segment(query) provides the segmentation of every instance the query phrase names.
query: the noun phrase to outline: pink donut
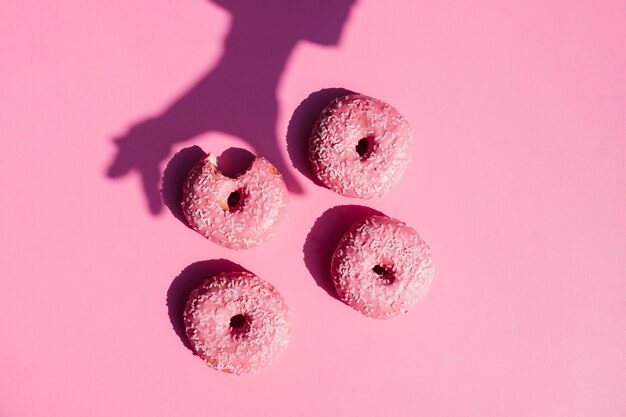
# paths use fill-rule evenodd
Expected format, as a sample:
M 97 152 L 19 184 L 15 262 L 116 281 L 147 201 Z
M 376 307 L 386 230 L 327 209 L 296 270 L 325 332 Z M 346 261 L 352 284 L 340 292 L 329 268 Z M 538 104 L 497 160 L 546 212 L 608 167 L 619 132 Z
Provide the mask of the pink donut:
M 282 176 L 274 166 L 264 158 L 257 156 L 247 171 L 235 178 L 229 178 L 220 173 L 217 168 L 217 158 L 209 153 L 191 169 L 183 188 L 182 210 L 191 227 L 206 238 L 227 248 L 238 249 L 258 246 L 273 236 L 277 227 L 284 217 L 287 207 L 287 189 Z
M 327 187 L 344 196 L 362 198 L 370 198 L 383 196 L 400 180 L 409 161 L 408 151 L 413 135 L 408 123 L 398 111 L 385 102 L 359 94 L 352 94 L 333 100 L 321 113 L 313 129 L 309 144 L 309 153 L 315 174 Z
M 428 290 L 434 275 L 434 266 L 428 246 L 414 229 L 399 221 L 385 216 L 374 215 L 355 223 L 342 238 L 334 253 L 331 264 L 331 274 L 339 296 L 346 303 L 366 316 L 377 318 L 387 318 L 406 312 L 416 302 L 425 295 Z
M 273 286 L 248 272 L 230 272 L 220 274 L 207 280 L 190 294 L 184 313 L 184 319 L 187 336 L 198 356 L 210 366 L 222 372 L 239 374 L 244 373 L 259 373 L 287 348 L 291 333 L 288 308 L 280 294 Z

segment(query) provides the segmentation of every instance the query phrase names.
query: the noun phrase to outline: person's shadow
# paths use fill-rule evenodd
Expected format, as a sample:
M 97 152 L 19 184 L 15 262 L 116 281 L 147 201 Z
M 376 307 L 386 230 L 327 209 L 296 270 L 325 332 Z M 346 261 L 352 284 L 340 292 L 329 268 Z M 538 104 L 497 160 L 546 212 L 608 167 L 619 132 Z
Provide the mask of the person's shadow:
M 134 170 L 140 174 L 151 214 L 158 214 L 164 206 L 159 191 L 161 178 L 160 165 L 170 154 L 174 144 L 187 141 L 204 133 L 215 131 L 238 137 L 250 144 L 258 155 L 266 157 L 282 172 L 289 191 L 300 192 L 301 188 L 291 174 L 279 148 L 276 127 L 278 111 L 277 86 L 288 59 L 298 42 L 304 40 L 330 46 L 337 44 L 350 10 L 356 0 L 321 0 L 302 2 L 290 0 L 211 0 L 229 11 L 232 17 L 230 30 L 224 44 L 224 53 L 214 68 L 203 78 L 159 114 L 133 125 L 125 135 L 114 140 L 117 152 L 106 173 L 111 178 L 121 177 Z

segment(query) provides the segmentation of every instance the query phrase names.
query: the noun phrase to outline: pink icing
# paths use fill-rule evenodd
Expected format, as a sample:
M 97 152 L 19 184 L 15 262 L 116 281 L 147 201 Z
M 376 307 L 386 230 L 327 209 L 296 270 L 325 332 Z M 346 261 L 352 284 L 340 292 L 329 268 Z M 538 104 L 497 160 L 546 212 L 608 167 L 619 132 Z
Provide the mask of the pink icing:
M 349 197 L 366 198 L 380 197 L 387 193 L 401 178 L 409 161 L 408 151 L 413 135 L 408 123 L 398 111 L 385 102 L 359 94 L 352 94 L 333 100 L 321 113 L 312 132 L 309 143 L 310 159 L 317 177 L 328 187 L 338 193 Z
M 375 215 L 356 222 L 342 238 L 334 253 L 331 265 L 331 274 L 340 298 L 349 305 L 369 317 L 386 318 L 407 312 L 409 308 L 425 295 L 429 288 L 434 275 L 434 266 L 428 246 L 414 229 L 397 220 L 382 216 Z
M 196 353 L 210 366 L 223 372 L 239 374 L 244 373 L 257 373 L 271 364 L 274 359 L 283 352 L 288 345 L 291 333 L 288 308 L 280 294 L 273 286 L 248 272 L 221 273 L 212 279 L 207 279 L 200 287 L 193 291 L 188 300 L 184 314 L 186 333 Z
M 257 246 L 273 236 L 287 209 L 287 189 L 282 176 L 274 166 L 264 158 L 257 156 L 246 172 L 235 178 L 229 178 L 220 173 L 217 168 L 217 159 L 212 154 L 208 154 L 191 169 L 184 186 L 183 193 L 182 209 L 191 227 L 211 241 L 231 249 L 239 249 Z

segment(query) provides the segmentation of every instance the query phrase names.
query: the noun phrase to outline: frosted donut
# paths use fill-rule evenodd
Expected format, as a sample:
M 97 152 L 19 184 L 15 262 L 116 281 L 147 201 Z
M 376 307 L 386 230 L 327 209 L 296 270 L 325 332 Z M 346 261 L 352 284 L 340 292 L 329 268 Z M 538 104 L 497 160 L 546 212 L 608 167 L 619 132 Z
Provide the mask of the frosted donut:
M 273 236 L 278 226 L 284 217 L 287 207 L 287 188 L 281 174 L 269 161 L 261 157 L 255 158 L 248 170 L 235 178 L 229 178 L 220 173 L 217 168 L 217 158 L 209 153 L 190 170 L 183 188 L 182 210 L 191 227 L 206 238 L 222 246 L 233 249 L 239 249 L 258 246 Z
M 428 246 L 414 229 L 399 221 L 385 216 L 374 215 L 355 223 L 342 238 L 335 251 L 331 263 L 331 275 L 340 298 L 346 303 L 366 316 L 377 318 L 387 318 L 406 312 L 414 304 L 425 295 L 429 288 L 434 275 L 434 266 Z
M 197 355 L 205 361 L 209 366 L 226 373 L 257 373 L 271 364 L 273 360 L 283 352 L 289 343 L 290 335 L 289 310 L 281 295 L 273 286 L 248 272 L 230 272 L 220 274 L 207 280 L 198 288 L 192 292 L 187 302 L 184 317 L 187 337 Z
M 351 94 L 334 100 L 322 111 L 313 129 L 309 142 L 309 155 L 315 174 L 323 184 L 341 195 L 366 199 L 383 196 L 401 179 L 409 161 L 408 151 L 413 137 L 409 124 L 398 111 L 385 102 L 359 94 Z

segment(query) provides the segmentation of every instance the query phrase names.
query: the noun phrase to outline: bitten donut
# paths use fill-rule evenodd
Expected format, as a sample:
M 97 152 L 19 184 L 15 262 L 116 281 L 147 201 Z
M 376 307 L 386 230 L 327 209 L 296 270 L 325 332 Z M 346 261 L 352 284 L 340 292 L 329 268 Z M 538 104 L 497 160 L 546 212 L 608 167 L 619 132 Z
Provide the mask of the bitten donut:
M 399 221 L 385 216 L 374 215 L 355 223 L 342 238 L 334 253 L 331 264 L 331 274 L 339 296 L 343 301 L 366 316 L 383 319 L 404 313 L 416 302 L 425 295 L 428 290 L 434 275 L 434 265 L 430 255 L 429 247 L 414 229 Z
M 409 124 L 398 111 L 385 102 L 359 94 L 351 94 L 334 100 L 322 111 L 313 129 L 309 142 L 309 155 L 315 174 L 323 184 L 341 195 L 365 199 L 383 196 L 401 179 L 409 161 L 408 151 L 413 137 Z
M 287 210 L 287 189 L 281 174 L 269 161 L 261 157 L 255 158 L 248 170 L 235 178 L 229 178 L 220 173 L 217 167 L 217 158 L 209 153 L 191 169 L 183 188 L 182 210 L 191 227 L 209 240 L 231 249 L 239 249 L 258 246 L 273 236 Z
M 289 310 L 282 297 L 273 286 L 248 272 L 228 272 L 208 279 L 190 294 L 184 313 L 184 319 L 187 337 L 197 355 L 210 366 L 222 372 L 238 374 L 245 373 L 257 373 L 271 364 L 273 360 L 285 350 L 290 339 Z

